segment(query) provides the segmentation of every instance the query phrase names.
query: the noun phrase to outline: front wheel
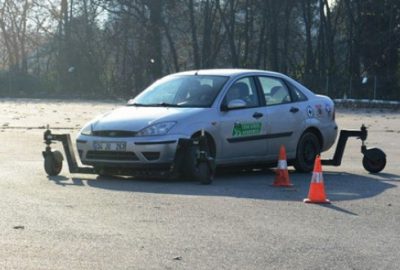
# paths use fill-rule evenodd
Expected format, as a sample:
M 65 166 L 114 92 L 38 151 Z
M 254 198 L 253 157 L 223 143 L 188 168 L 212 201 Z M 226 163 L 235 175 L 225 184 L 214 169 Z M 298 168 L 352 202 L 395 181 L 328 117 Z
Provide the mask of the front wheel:
M 203 161 L 199 163 L 198 164 L 196 170 L 195 176 L 198 181 L 202 184 L 204 185 L 208 185 L 212 183 L 213 177 L 213 173 L 208 163 Z
M 199 158 L 200 153 L 199 144 L 192 144 L 187 150 L 185 159 L 184 163 L 183 172 L 184 177 L 191 178 L 196 180 L 205 185 L 211 184 L 214 177 L 214 172 L 208 161 L 209 155 L 208 147 L 205 149 L 203 154 L 206 158 Z
M 311 132 L 305 132 L 301 137 L 298 143 L 296 155 L 296 159 L 293 164 L 296 170 L 300 172 L 311 172 L 313 169 L 314 163 L 316 156 L 320 154 L 321 146 L 319 140 L 315 134 Z

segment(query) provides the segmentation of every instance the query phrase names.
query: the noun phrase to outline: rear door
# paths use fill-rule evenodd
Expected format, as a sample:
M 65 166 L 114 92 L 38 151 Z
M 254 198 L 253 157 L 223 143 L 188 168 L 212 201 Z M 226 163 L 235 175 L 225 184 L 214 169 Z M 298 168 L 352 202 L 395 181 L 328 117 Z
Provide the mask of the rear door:
M 227 106 L 230 100 L 237 99 L 243 100 L 247 105 L 238 109 L 221 110 L 220 117 L 220 129 L 222 149 L 220 156 L 222 160 L 233 162 L 237 161 L 239 162 L 252 161 L 261 157 L 265 157 L 266 145 L 265 140 L 262 139 L 266 132 L 265 121 L 265 116 L 263 113 L 263 109 L 260 104 L 260 99 L 259 94 L 255 85 L 254 77 L 245 77 L 236 81 L 229 89 L 225 96 L 221 106 Z
M 304 115 L 299 104 L 288 86 L 283 79 L 265 76 L 259 76 L 258 78 L 265 101 L 266 105 L 263 112 L 265 116 L 264 120 L 264 124 L 266 128 L 267 140 L 267 145 L 266 154 L 269 159 L 274 159 L 278 155 L 280 146 L 284 145 L 289 156 L 294 156 L 296 151 L 297 142 L 304 125 Z

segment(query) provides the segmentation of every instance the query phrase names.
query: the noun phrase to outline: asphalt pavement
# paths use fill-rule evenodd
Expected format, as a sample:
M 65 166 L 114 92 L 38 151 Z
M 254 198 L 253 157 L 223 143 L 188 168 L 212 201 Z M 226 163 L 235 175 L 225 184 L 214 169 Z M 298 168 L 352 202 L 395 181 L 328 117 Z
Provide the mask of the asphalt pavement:
M 327 196 L 333 203 L 329 205 L 316 205 L 302 203 L 309 190 L 311 174 L 299 174 L 289 169 L 294 188 L 271 188 L 274 177 L 273 171 L 227 172 L 218 174 L 212 185 L 205 186 L 189 179 L 185 181 L 120 177 L 98 177 L 94 175 L 70 175 L 65 166 L 60 176 L 48 177 L 44 172 L 41 152 L 45 149 L 42 141 L 43 123 L 47 120 L 44 113 L 36 122 L 0 122 L 0 165 L 0 269 L 400 269 L 400 150 L 398 146 L 400 130 L 400 113 L 375 111 L 371 112 L 339 111 L 336 116 L 341 127 L 357 128 L 364 122 L 369 128 L 368 147 L 381 147 L 387 154 L 388 165 L 381 174 L 369 174 L 363 168 L 361 162 L 360 141 L 350 138 L 341 167 L 322 167 Z M 59 125 L 72 128 L 58 131 L 77 133 L 76 124 L 69 126 L 59 119 Z M 55 114 L 70 115 L 67 107 L 57 106 Z M 89 112 L 93 106 L 89 103 L 75 105 L 82 111 Z M 0 103 L 0 110 L 6 110 L 9 102 Z M 328 159 L 334 154 L 332 150 L 322 155 Z M 54 114 L 51 119 L 53 125 L 57 125 Z M 70 118 L 77 118 L 75 111 Z

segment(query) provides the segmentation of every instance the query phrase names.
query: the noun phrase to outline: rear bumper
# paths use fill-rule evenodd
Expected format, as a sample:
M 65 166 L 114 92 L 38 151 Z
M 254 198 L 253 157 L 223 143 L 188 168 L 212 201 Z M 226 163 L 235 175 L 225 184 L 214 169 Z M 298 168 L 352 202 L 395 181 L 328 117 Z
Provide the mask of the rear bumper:
M 324 138 L 323 142 L 322 151 L 326 151 L 330 149 L 333 145 L 334 144 L 337 137 L 338 132 L 338 128 L 336 124 L 337 123 L 333 123 L 335 124 L 329 125 L 321 129 L 322 137 Z

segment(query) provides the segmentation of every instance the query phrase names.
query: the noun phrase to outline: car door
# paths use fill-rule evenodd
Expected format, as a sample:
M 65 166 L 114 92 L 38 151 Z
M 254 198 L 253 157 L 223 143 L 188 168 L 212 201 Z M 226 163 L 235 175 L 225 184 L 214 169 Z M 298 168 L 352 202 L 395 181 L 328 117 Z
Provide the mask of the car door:
M 270 159 L 274 159 L 278 155 L 280 146 L 284 144 L 288 157 L 294 157 L 296 152 L 297 142 L 304 125 L 304 117 L 301 109 L 296 99 L 292 94 L 290 89 L 283 79 L 274 77 L 260 76 L 258 78 L 265 101 L 266 105 L 264 111 L 263 111 L 267 136 L 267 143 L 266 156 Z
M 220 129 L 222 150 L 220 156 L 221 159 L 229 162 L 236 161 L 247 161 L 264 156 L 266 148 L 266 144 L 262 137 L 266 131 L 264 124 L 264 115 L 260 106 L 260 98 L 253 77 L 245 77 L 234 82 L 226 94 L 221 104 L 220 121 Z M 242 101 L 243 105 L 236 108 L 228 108 L 229 104 Z

